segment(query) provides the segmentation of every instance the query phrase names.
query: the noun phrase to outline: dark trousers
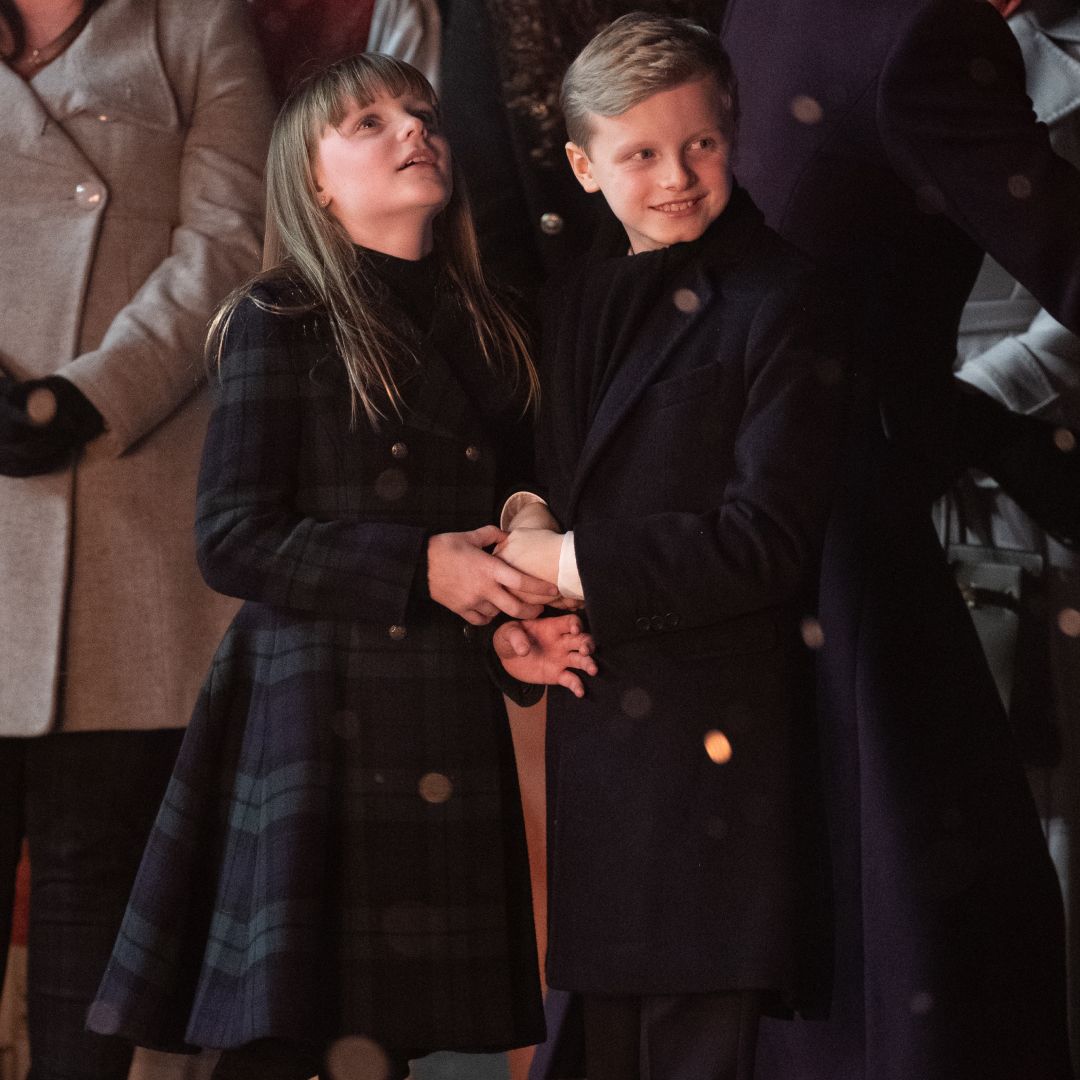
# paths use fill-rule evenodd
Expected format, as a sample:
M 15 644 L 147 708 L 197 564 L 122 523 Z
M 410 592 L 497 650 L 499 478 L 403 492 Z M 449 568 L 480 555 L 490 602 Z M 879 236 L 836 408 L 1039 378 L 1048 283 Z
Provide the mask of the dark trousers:
M 588 1080 L 752 1080 L 762 996 L 757 990 L 712 994 L 647 996 L 584 996 L 584 1012 Z
M 30 1080 L 125 1080 L 134 1048 L 124 1040 L 85 1032 L 85 1018 L 112 949 L 143 850 L 184 733 L 179 730 L 145 732 L 93 732 L 49 735 L 30 739 L 0 738 L 0 978 L 4 970 L 11 930 L 15 873 L 24 837 L 30 842 L 31 888 L 28 964 L 28 1022 L 31 1052 Z

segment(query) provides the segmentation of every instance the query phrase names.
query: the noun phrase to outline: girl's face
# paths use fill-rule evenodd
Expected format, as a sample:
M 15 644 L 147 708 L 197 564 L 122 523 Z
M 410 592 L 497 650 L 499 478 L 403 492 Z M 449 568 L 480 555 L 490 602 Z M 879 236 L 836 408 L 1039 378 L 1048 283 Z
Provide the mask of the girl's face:
M 316 146 L 315 172 L 320 202 L 340 222 L 354 243 L 403 258 L 417 259 L 431 250 L 433 220 L 449 201 L 452 191 L 451 159 L 448 143 L 438 131 L 432 104 L 410 94 L 398 98 L 382 93 L 365 107 L 353 102 L 338 127 L 326 126 Z

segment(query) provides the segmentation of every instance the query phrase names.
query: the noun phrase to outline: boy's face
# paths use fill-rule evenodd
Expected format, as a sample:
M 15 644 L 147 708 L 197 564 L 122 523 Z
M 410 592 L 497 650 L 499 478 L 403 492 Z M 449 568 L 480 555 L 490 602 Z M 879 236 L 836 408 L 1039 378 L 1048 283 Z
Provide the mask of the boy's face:
M 730 198 L 729 144 L 723 132 L 723 106 L 715 78 L 708 76 L 656 93 L 616 117 L 591 116 L 588 152 L 571 142 L 565 145 L 571 167 L 586 192 L 601 191 L 628 234 L 632 251 L 637 253 L 699 238 L 722 211 Z

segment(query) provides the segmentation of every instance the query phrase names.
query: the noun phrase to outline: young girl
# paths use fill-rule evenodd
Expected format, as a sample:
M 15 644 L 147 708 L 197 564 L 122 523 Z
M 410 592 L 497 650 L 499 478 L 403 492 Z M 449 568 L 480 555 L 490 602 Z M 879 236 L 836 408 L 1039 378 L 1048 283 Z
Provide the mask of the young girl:
M 163 1049 L 226 1048 L 215 1077 L 304 1078 L 319 1070 L 328 1046 L 347 1056 L 362 1035 L 383 1047 L 390 1077 L 405 1077 L 408 1059 L 438 1049 L 490 1051 L 530 1044 L 543 1038 L 527 866 L 512 747 L 502 702 L 486 671 L 493 642 L 481 627 L 499 613 L 532 620 L 556 589 L 513 570 L 482 549 L 504 536 L 493 524 L 496 499 L 530 444 L 520 420 L 537 382 L 520 329 L 482 281 L 472 224 L 438 127 L 434 94 L 422 75 L 398 60 L 371 54 L 340 62 L 296 89 L 276 122 L 268 165 L 269 269 L 226 303 L 211 332 L 211 347 L 220 361 L 219 400 L 209 429 L 200 484 L 197 528 L 201 569 L 215 589 L 247 600 L 217 653 L 147 851 L 118 940 L 89 1020 L 91 1028 Z M 515 663 L 514 676 L 529 681 L 557 680 L 581 693 L 577 670 L 596 671 L 575 616 L 526 623 L 538 647 Z

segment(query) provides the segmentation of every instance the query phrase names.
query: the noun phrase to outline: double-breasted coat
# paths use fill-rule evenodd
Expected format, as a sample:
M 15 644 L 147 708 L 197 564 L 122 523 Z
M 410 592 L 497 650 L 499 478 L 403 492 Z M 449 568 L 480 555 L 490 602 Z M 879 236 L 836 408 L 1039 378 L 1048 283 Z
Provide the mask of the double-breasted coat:
M 1065 1035 L 1061 901 L 1039 826 L 993 684 L 930 523 L 929 502 L 963 457 L 963 444 L 975 433 L 964 423 L 952 380 L 957 325 L 984 251 L 988 251 L 1061 320 L 1080 331 L 1080 174 L 1052 152 L 1046 130 L 1034 121 L 1017 44 L 992 5 L 974 0 L 730 0 L 721 33 L 740 83 L 742 109 L 735 170 L 779 233 L 841 276 L 855 328 L 862 411 L 825 547 L 822 585 L 821 716 L 831 828 L 836 937 L 834 989 L 827 1020 L 765 1025 L 758 1067 L 761 1078 L 904 1080 L 1055 1080 L 1070 1076 Z
M 206 588 L 198 577 L 191 534 L 196 475 L 207 412 L 202 348 L 207 321 L 218 302 L 258 265 L 262 210 L 262 173 L 272 112 L 264 72 L 241 0 L 105 0 L 70 48 L 28 82 L 0 64 L 0 303 L 0 367 L 17 379 L 59 374 L 73 381 L 102 414 L 109 431 L 89 444 L 73 468 L 40 477 L 0 479 L 0 735 L 36 735 L 51 730 L 147 729 L 185 725 L 205 667 L 236 605 Z
M 245 602 L 213 659 L 89 1023 L 157 1048 L 230 1047 L 268 1036 L 316 1047 L 337 1035 L 365 1034 L 406 1056 L 437 1049 L 495 1050 L 537 1042 L 543 1033 L 527 862 L 511 739 L 503 703 L 486 669 L 480 633 L 426 595 L 426 543 L 431 533 L 473 529 L 493 521 L 502 454 L 492 438 L 492 417 L 520 416 L 520 406 L 493 376 L 465 391 L 455 373 L 472 345 L 464 309 L 440 307 L 437 322 L 455 321 L 460 352 L 448 358 L 426 344 L 417 370 L 401 372 L 405 419 L 351 425 L 346 372 L 319 317 L 277 315 L 247 298 L 233 317 L 201 474 L 197 525 L 200 563 L 210 585 Z M 263 302 L 290 292 L 260 293 Z
M 654 301 L 595 399 L 587 361 L 598 318 L 588 281 L 597 263 L 589 259 L 552 292 L 545 329 L 540 463 L 554 514 L 574 535 L 588 618 L 601 668 L 581 701 L 553 687 L 548 704 L 549 983 L 556 988 L 604 994 L 670 994 L 760 988 L 788 997 L 799 991 L 800 912 L 809 903 L 810 868 L 802 864 L 812 826 L 814 741 L 806 675 L 809 653 L 800 633 L 828 506 L 845 390 L 843 340 L 831 321 L 829 294 L 802 261 L 768 229 L 744 192 L 738 191 L 689 259 L 675 249 L 633 256 L 630 261 L 673 258 Z M 625 260 L 625 234 L 612 257 Z

